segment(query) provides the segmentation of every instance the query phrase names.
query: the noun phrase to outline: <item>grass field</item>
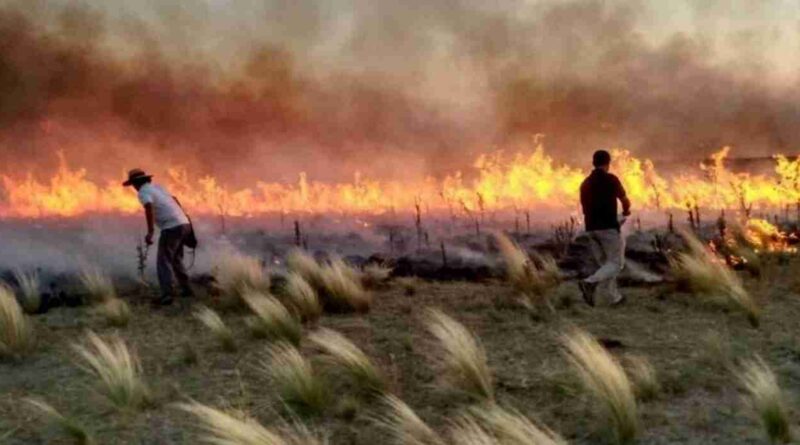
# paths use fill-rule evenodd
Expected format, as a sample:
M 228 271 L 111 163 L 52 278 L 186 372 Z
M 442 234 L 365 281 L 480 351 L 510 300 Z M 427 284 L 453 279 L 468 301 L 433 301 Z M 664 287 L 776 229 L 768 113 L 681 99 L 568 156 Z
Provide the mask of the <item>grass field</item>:
M 119 296 L 131 304 L 132 315 L 126 327 L 113 327 L 86 308 L 60 308 L 32 318 L 38 341 L 33 352 L 18 359 L 0 361 L 0 444 L 69 444 L 75 440 L 23 403 L 29 396 L 42 399 L 88 431 L 97 444 L 199 444 L 197 419 L 176 407 L 177 403 L 195 401 L 241 416 L 246 413 L 268 428 L 299 420 L 334 445 L 390 443 L 391 432 L 377 420 L 388 413 L 383 398 L 361 388 L 307 340 L 311 332 L 322 327 L 337 330 L 363 350 L 387 380 L 387 391 L 409 405 L 432 429 L 446 439 L 458 418 L 486 402 L 456 391 L 442 381 L 440 347 L 425 327 L 429 308 L 438 308 L 473 332 L 485 350 L 493 377 L 495 403 L 507 409 L 519 412 L 560 434 L 569 443 L 607 443 L 613 439 L 594 399 L 585 390 L 563 351 L 562 336 L 578 327 L 599 339 L 623 366 L 645 359 L 654 367 L 658 387 L 639 399 L 640 431 L 637 442 L 648 444 L 768 443 L 758 416 L 750 409 L 736 371 L 740 364 L 759 355 L 774 372 L 785 396 L 791 428 L 799 422 L 795 397 L 800 391 L 800 297 L 793 292 L 796 264 L 770 266 L 760 280 L 748 279 L 745 284 L 762 309 L 760 327 L 754 329 L 741 312 L 723 310 L 668 285 L 623 289 L 629 300 L 622 308 L 588 307 L 582 302 L 575 284 L 567 281 L 552 291 L 555 311 L 530 309 L 514 302 L 514 290 L 505 283 L 441 283 L 394 281 L 375 291 L 369 313 L 325 315 L 315 324 L 306 323 L 299 349 L 331 393 L 323 407 L 313 412 L 292 412 L 281 400 L 263 364 L 268 358 L 270 340 L 254 338 L 246 326 L 247 309 L 221 309 L 213 298 L 202 293 L 194 300 L 183 300 L 169 308 L 151 310 L 142 289 L 118 289 Z M 83 339 L 88 328 L 105 338 L 117 333 L 140 357 L 143 378 L 153 399 L 142 409 L 117 409 L 98 393 L 96 378 L 79 367 L 80 360 L 71 345 Z M 200 303 L 217 310 L 232 333 L 235 346 L 226 347 L 194 316 Z

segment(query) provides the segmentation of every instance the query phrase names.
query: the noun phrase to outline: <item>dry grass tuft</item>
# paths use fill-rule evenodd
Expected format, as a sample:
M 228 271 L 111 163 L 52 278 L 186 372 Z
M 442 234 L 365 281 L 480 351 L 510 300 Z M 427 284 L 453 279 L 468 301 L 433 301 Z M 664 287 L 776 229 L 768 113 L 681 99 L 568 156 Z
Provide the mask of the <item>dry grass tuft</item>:
M 493 379 L 485 351 L 477 338 L 472 335 L 464 326 L 450 317 L 438 310 L 429 310 L 426 317 L 428 330 L 437 340 L 441 349 L 440 364 L 448 382 L 455 388 L 465 392 L 478 399 L 493 400 L 494 396 Z
M 368 311 L 372 303 L 372 295 L 364 289 L 359 272 L 340 259 L 333 259 L 329 264 L 322 266 L 320 278 L 323 288 L 321 294 L 325 308 L 333 312 L 348 312 L 353 311 L 362 313 Z
M 754 359 L 745 362 L 740 369 L 738 377 L 742 385 L 747 390 L 746 400 L 748 404 L 760 419 L 771 442 L 776 443 L 788 443 L 792 441 L 790 426 L 789 414 L 785 404 L 783 395 L 776 378 L 770 367 L 757 355 Z
M 365 288 L 370 289 L 378 288 L 386 282 L 391 275 L 393 269 L 383 265 L 375 263 L 371 263 L 364 267 L 361 279 Z
M 124 327 L 128 325 L 132 317 L 132 313 L 130 307 L 127 302 L 119 298 L 113 297 L 106 300 L 97 305 L 94 309 L 95 312 L 104 318 L 106 322 L 109 326 L 120 327 Z
M 302 320 L 310 322 L 316 322 L 322 314 L 322 308 L 317 293 L 314 289 L 303 276 L 296 272 L 291 272 L 287 277 L 287 281 L 285 291 L 291 306 L 300 316 Z
M 98 267 L 88 265 L 84 265 L 79 272 L 79 279 L 91 302 L 102 302 L 116 297 L 116 291 L 112 280 L 110 276 Z
M 0 282 L 0 357 L 15 357 L 29 351 L 35 344 L 35 336 L 32 324 L 23 311 L 12 291 Z
M 252 290 L 248 290 L 241 296 L 245 302 L 255 315 L 248 323 L 251 331 L 255 336 L 275 340 L 281 340 L 289 342 L 296 345 L 300 342 L 302 335 L 302 324 L 286 308 L 283 304 L 274 297 L 270 295 L 266 295 Z
M 340 333 L 322 327 L 311 334 L 308 339 L 329 357 L 332 362 L 338 365 L 351 376 L 355 383 L 361 388 L 369 392 L 383 392 L 386 387 L 386 381 L 384 376 L 363 351 Z
M 636 438 L 639 428 L 639 420 L 637 406 L 633 388 L 620 364 L 591 336 L 586 332 L 576 329 L 572 333 L 563 335 L 562 340 L 567 357 L 577 372 L 587 390 L 595 397 L 602 407 L 615 440 L 619 443 L 630 443 Z
M 261 261 L 257 258 L 234 252 L 225 252 L 216 262 L 213 274 L 220 292 L 227 298 L 226 302 L 231 306 L 236 306 L 240 304 L 244 295 L 249 291 L 268 293 L 270 289 L 270 278 L 267 272 L 262 266 Z
M 268 429 L 250 417 L 241 418 L 217 409 L 195 402 L 177 404 L 177 408 L 182 410 L 194 416 L 200 422 L 199 427 L 204 433 L 203 442 L 218 445 L 323 445 L 325 442 L 314 434 L 307 428 L 301 425 L 285 428 L 279 432 Z
M 546 293 L 556 287 L 560 281 L 560 270 L 552 257 L 544 255 L 538 255 L 534 258 L 529 257 L 518 245 L 501 232 L 496 232 L 494 235 L 502 258 L 505 264 L 507 280 L 518 291 L 529 298 L 533 298 L 535 302 L 546 302 Z
M 237 350 L 237 346 L 232 332 L 222 319 L 217 312 L 205 306 L 200 306 L 193 313 L 194 318 L 201 322 L 212 334 L 224 351 L 232 352 Z
M 142 408 L 150 402 L 149 390 L 144 383 L 141 376 L 141 366 L 135 354 L 130 351 L 125 343 L 120 337 L 113 336 L 106 342 L 93 332 L 89 331 L 84 344 L 76 344 L 72 347 L 84 362 L 81 366 L 84 370 L 100 379 L 99 390 L 112 404 L 119 408 Z
M 31 314 L 36 313 L 41 309 L 41 282 L 39 273 L 35 271 L 27 272 L 20 270 L 15 270 L 14 275 L 20 289 L 20 301 L 21 305 L 26 312 Z
M 538 425 L 518 412 L 508 411 L 495 405 L 473 409 L 474 415 L 491 430 L 501 445 L 566 445 L 566 441 L 556 433 L 542 425 Z
M 27 398 L 22 400 L 35 411 L 44 417 L 50 422 L 60 427 L 67 436 L 69 436 L 76 445 L 93 445 L 95 442 L 88 430 L 82 425 L 73 419 L 65 416 L 55 409 L 54 407 L 43 400 L 34 398 Z
M 671 262 L 672 269 L 678 281 L 683 283 L 695 293 L 717 297 L 722 297 L 730 305 L 745 313 L 752 325 L 758 326 L 759 322 L 760 310 L 744 287 L 740 277 L 694 235 L 684 230 L 681 234 L 689 247 L 689 252 L 679 253 Z
M 293 346 L 285 343 L 281 343 L 272 347 L 268 351 L 268 360 L 263 361 L 261 366 L 270 376 L 283 402 L 296 413 L 303 414 L 319 414 L 327 405 L 330 399 L 326 382 L 316 374 L 310 362 L 302 356 L 300 352 Z
M 647 358 L 640 356 L 631 355 L 626 358 L 627 370 L 633 381 L 636 394 L 642 400 L 650 400 L 656 397 L 659 393 L 661 389 L 656 370 Z
M 455 421 L 451 427 L 450 432 L 452 443 L 460 445 L 503 445 L 500 441 L 493 436 L 488 430 L 481 426 L 477 420 L 471 416 L 465 415 Z
M 286 262 L 289 270 L 298 274 L 302 277 L 314 288 L 319 289 L 323 288 L 322 275 L 322 267 L 316 259 L 305 251 L 298 249 L 294 249 L 287 255 Z
M 392 395 L 388 395 L 383 398 L 388 411 L 376 419 L 377 423 L 386 429 L 391 437 L 393 443 L 400 445 L 444 445 L 447 443 L 421 419 L 417 415 L 408 405 L 398 398 Z

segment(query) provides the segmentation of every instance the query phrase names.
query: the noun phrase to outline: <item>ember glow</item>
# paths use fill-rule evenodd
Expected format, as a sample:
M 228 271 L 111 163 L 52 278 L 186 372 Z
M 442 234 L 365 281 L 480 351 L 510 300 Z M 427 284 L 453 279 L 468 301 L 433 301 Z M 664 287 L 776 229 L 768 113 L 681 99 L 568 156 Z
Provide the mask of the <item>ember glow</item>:
M 428 212 L 467 214 L 482 212 L 514 212 L 544 210 L 571 213 L 576 210 L 577 190 L 587 170 L 556 163 L 541 145 L 529 151 L 512 155 L 496 152 L 481 156 L 474 162 L 473 180 L 466 180 L 461 172 L 455 172 L 440 180 L 430 178 L 415 182 L 385 181 L 364 177 L 357 173 L 350 183 L 325 183 L 316 181 L 301 171 L 295 184 L 260 181 L 248 188 L 229 188 L 212 176 L 194 177 L 182 166 L 168 167 L 166 177 L 159 177 L 195 214 L 253 217 L 266 214 L 355 214 L 378 215 L 394 212 L 411 212 L 416 204 L 422 204 Z M 697 166 L 696 170 L 671 176 L 661 175 L 652 161 L 635 157 L 625 150 L 615 149 L 613 170 L 619 175 L 639 210 L 658 211 L 678 211 L 696 207 L 707 210 L 734 210 L 748 215 L 753 212 L 784 212 L 800 203 L 800 161 L 776 156 L 774 174 L 764 175 L 733 172 L 724 166 L 730 149 L 724 148 L 713 156 L 711 163 Z M 87 180 L 87 169 L 73 166 L 61 154 L 59 170 L 48 181 L 38 181 L 29 174 L 2 174 L 0 216 L 7 218 L 74 217 L 90 213 L 130 214 L 141 210 L 133 192 L 120 186 L 119 179 L 100 184 Z M 765 233 L 764 225 L 755 224 L 747 230 L 753 233 Z

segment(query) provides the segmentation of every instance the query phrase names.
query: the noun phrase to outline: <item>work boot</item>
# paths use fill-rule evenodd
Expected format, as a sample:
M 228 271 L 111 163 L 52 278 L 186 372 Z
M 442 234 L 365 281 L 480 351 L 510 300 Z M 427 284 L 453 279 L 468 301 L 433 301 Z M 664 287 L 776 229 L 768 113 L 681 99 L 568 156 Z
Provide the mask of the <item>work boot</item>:
M 181 298 L 191 298 L 195 297 L 195 294 L 191 286 L 188 285 L 184 287 L 183 286 L 180 295 Z
M 578 285 L 581 291 L 584 300 L 589 306 L 594 307 L 595 305 L 595 292 L 597 287 L 597 283 L 591 283 L 584 280 L 579 280 Z

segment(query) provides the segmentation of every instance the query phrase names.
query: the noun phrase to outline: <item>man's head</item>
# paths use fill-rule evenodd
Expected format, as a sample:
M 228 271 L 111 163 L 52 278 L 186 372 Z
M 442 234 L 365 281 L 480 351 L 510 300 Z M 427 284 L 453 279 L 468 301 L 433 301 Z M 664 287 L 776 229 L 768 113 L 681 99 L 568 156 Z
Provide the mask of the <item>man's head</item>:
M 147 174 L 141 169 L 136 168 L 129 171 L 128 176 L 128 180 L 123 183 L 123 186 L 133 186 L 137 191 L 144 185 L 151 182 L 152 176 Z
M 604 150 L 597 150 L 593 155 L 593 166 L 596 168 L 602 169 L 606 171 L 610 168 L 611 156 L 608 151 Z

